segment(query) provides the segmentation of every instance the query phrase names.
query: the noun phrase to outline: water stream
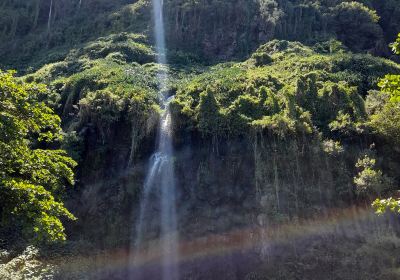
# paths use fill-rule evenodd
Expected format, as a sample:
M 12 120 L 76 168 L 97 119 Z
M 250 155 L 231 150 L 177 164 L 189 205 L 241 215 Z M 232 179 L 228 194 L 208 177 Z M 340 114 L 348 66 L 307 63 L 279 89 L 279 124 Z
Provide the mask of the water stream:
M 48 18 L 47 29 L 48 33 L 50 33 L 51 27 L 52 9 L 53 11 L 53 0 L 51 0 L 49 11 Z
M 174 173 L 173 157 L 171 113 L 169 107 L 170 98 L 162 91 L 166 88 L 168 79 L 167 68 L 167 61 L 165 53 L 165 36 L 163 14 L 163 0 L 153 0 L 153 10 L 157 57 L 157 61 L 159 65 L 163 67 L 157 74 L 161 103 L 164 111 L 159 124 L 157 151 L 152 155 L 144 186 L 140 207 L 140 215 L 136 225 L 136 235 L 133 249 L 137 252 L 145 250 L 146 246 L 145 241 L 148 230 L 154 229 L 154 215 L 159 217 L 157 228 L 159 229 L 159 249 L 161 252 L 161 279 L 166 280 L 177 280 L 179 276 L 178 269 L 178 237 L 177 224 L 176 201 L 176 185 Z M 145 275 L 141 275 L 136 272 L 136 276 L 132 279 L 146 279 Z

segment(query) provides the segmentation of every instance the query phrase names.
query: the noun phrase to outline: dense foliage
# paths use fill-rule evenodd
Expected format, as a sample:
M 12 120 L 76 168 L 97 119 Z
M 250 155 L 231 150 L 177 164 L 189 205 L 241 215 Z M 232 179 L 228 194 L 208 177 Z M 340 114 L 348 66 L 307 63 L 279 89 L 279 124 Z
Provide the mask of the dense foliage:
M 19 77 L 13 72 L 0 72 L 0 277 L 30 277 L 31 269 L 42 270 L 43 277 L 55 277 L 53 267 L 32 260 L 40 257 L 38 252 L 30 246 L 20 257 L 5 255 L 2 242 L 20 245 L 19 239 L 52 242 L 52 250 L 61 249 L 53 243 L 70 237 L 60 256 L 72 262 L 64 265 L 79 280 L 88 270 L 79 271 L 82 259 L 74 257 L 80 252 L 130 247 L 149 160 L 157 144 L 158 121 L 164 109 L 160 104 L 160 94 L 174 97 L 170 102 L 179 216 L 179 232 L 186 241 L 209 235 L 225 234 L 238 229 L 279 229 L 281 225 L 291 225 L 296 233 L 303 226 L 301 221 L 321 216 L 321 240 L 299 240 L 303 247 L 290 244 L 285 250 L 290 259 L 260 262 L 270 248 L 262 248 L 255 264 L 260 265 L 260 271 L 248 273 L 244 279 L 263 279 L 264 275 L 272 275 L 271 279 L 297 279 L 296 271 L 317 280 L 319 274 L 310 273 L 317 265 L 332 267 L 344 279 L 351 278 L 355 269 L 363 267 L 360 278 L 381 279 L 384 271 L 395 277 L 399 275 L 396 258 L 399 241 L 386 225 L 369 221 L 331 222 L 341 233 L 325 234 L 330 211 L 361 205 L 369 206 L 375 199 L 374 207 L 380 214 L 389 209 L 400 212 L 400 202 L 398 198 L 400 159 L 400 67 L 396 58 L 400 53 L 400 36 L 395 39 L 400 26 L 400 8 L 397 0 L 164 0 L 168 65 L 159 65 L 153 44 L 151 0 L 6 0 L 0 2 L 0 68 L 19 69 Z M 160 71 L 169 74 L 165 88 L 157 88 Z M 158 238 L 160 232 L 156 229 L 144 239 Z M 277 268 L 264 273 L 263 265 Z
M 153 63 L 154 53 L 148 46 L 144 37 L 140 35 L 124 33 L 120 33 L 97 39 L 84 45 L 80 48 L 72 49 L 64 60 L 46 65 L 34 73 L 25 77 L 27 81 L 45 82 L 52 88 L 57 95 L 57 111 L 62 117 L 64 125 L 68 135 L 66 148 L 73 154 L 76 160 L 82 160 L 81 164 L 85 166 L 85 161 L 90 162 L 90 168 L 84 172 L 88 177 L 103 173 L 109 167 L 100 159 L 106 157 L 108 153 L 113 153 L 114 146 L 110 144 L 114 141 L 114 137 L 130 144 L 127 152 L 131 161 L 138 156 L 137 150 L 142 140 L 153 132 L 157 121 L 159 107 L 158 103 L 156 75 L 160 66 Z M 88 138 L 95 139 L 91 144 L 90 151 L 97 151 L 92 153 L 85 150 L 85 143 Z M 121 157 L 125 157 L 125 151 L 119 151 Z
M 65 187 L 74 184 L 74 175 L 72 169 L 76 164 L 64 151 L 51 149 L 51 143 L 61 139 L 60 119 L 45 102 L 48 91 L 44 85 L 22 83 L 17 80 L 12 72 L 0 72 L 0 203 L 1 225 L 3 230 L 11 227 L 15 235 L 20 229 L 26 237 L 40 241 L 54 241 L 65 240 L 64 228 L 61 219 L 76 219 L 67 209 L 60 199 Z
M 326 41 L 333 38 L 339 39 L 349 48 L 356 51 L 368 51 L 375 54 L 390 55 L 387 46 L 396 36 L 392 31 L 400 28 L 398 20 L 400 13 L 396 0 L 350 1 L 337 0 L 329 1 L 315 0 L 311 1 L 297 0 L 253 0 L 247 1 L 229 0 L 195 1 L 169 0 L 165 1 L 167 44 L 171 50 L 190 52 L 210 62 L 234 58 L 242 58 L 248 55 L 262 43 L 275 38 L 300 41 L 309 44 Z M 24 71 L 31 67 L 36 68 L 46 63 L 57 61 L 65 57 L 71 47 L 114 33 L 125 32 L 143 33 L 152 37 L 151 26 L 151 1 L 147 0 L 128 1 L 124 0 L 113 1 L 97 0 L 57 0 L 52 2 L 48 0 L 2 1 L 0 15 L 0 55 L 2 68 L 17 67 Z
M 184 84 L 179 89 L 174 104 L 181 113 L 181 118 L 186 118 L 186 122 L 178 119 L 178 123 L 187 123 L 187 129 L 195 129 L 197 121 L 200 132 L 215 134 L 219 136 L 231 136 L 248 134 L 251 127 L 269 128 L 271 132 L 282 136 L 299 133 L 323 132 L 326 137 L 338 135 L 345 137 L 367 133 L 368 118 L 364 99 L 368 94 L 368 89 L 376 88 L 376 84 L 381 76 L 388 72 L 399 72 L 399 68 L 393 63 L 370 56 L 356 56 L 339 48 L 331 53 L 323 53 L 318 45 L 315 50 L 297 43 L 292 43 L 285 41 L 273 41 L 262 46 L 246 63 L 220 65 Z
M 372 118 L 372 124 L 378 133 L 388 140 L 388 143 L 393 143 L 399 150 L 400 142 L 400 75 L 388 74 L 380 81 L 379 85 L 381 88 L 382 92 L 387 94 L 386 102 L 381 111 L 376 113 Z M 382 199 L 384 200 L 377 199 L 373 204 L 379 213 L 383 213 L 388 208 L 393 211 L 400 212 L 400 200 L 395 198 Z M 400 54 L 400 33 L 396 41 L 392 46 L 395 54 Z

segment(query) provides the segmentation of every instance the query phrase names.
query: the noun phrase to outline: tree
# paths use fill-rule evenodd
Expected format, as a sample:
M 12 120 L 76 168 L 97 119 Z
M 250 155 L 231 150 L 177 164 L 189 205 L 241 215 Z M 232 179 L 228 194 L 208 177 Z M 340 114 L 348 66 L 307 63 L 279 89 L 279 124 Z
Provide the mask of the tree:
M 379 18 L 375 10 L 370 9 L 361 3 L 353 1 L 351 2 L 343 2 L 336 6 L 332 11 L 333 19 L 333 28 L 339 39 L 341 41 L 348 47 L 354 50 L 359 51 L 369 49 L 373 49 L 379 41 L 383 39 L 383 34 L 382 30 L 378 24 Z
M 394 149 L 400 151 L 400 102 L 389 101 L 384 107 L 383 109 L 371 117 L 371 124 L 373 128 L 378 135 L 385 139 L 392 144 Z
M 382 111 L 372 116 L 371 124 L 375 130 L 395 145 L 396 150 L 400 150 L 400 75 L 387 75 L 380 81 L 379 85 L 384 93 L 389 94 L 391 97 L 386 104 Z M 378 199 L 372 204 L 378 213 L 382 213 L 389 209 L 392 211 L 396 211 L 400 213 L 400 199 L 388 198 L 390 199 Z M 392 46 L 393 50 L 396 54 L 400 54 L 400 35 L 399 33 L 397 40 Z
M 15 77 L 13 72 L 6 72 L 0 71 L 0 225 L 3 229 L 12 227 L 15 233 L 19 231 L 24 237 L 38 241 L 59 241 L 65 239 L 64 228 L 61 219 L 65 218 L 71 220 L 75 219 L 60 200 L 65 187 L 74 184 L 74 175 L 72 170 L 76 164 L 64 151 L 49 148 L 62 138 L 60 125 L 61 120 L 44 101 L 48 92 L 44 85 L 22 83 Z
M 400 75 L 394 75 L 388 74 L 380 81 L 378 85 L 383 93 L 390 96 L 390 100 L 385 104 L 382 110 L 373 115 L 371 119 L 371 123 L 375 130 L 380 134 L 390 141 L 395 144 L 396 148 L 400 148 Z M 400 54 L 400 33 L 398 38 L 394 44 L 392 44 L 393 51 L 397 54 Z

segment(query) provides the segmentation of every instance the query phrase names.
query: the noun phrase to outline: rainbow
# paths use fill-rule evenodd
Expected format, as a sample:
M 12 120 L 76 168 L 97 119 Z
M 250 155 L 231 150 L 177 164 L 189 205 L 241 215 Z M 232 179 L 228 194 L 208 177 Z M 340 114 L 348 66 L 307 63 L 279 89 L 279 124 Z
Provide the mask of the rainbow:
M 346 209 L 334 209 L 320 215 L 311 218 L 273 225 L 264 228 L 258 227 L 239 229 L 229 232 L 209 235 L 191 240 L 180 240 L 179 247 L 180 265 L 204 259 L 228 256 L 235 253 L 244 253 L 248 251 L 260 249 L 264 247 L 271 247 L 312 238 L 319 236 L 329 235 L 337 233 L 344 234 L 347 229 L 352 228 L 354 233 L 358 231 L 364 222 L 379 222 L 380 217 L 375 214 L 370 208 L 354 206 Z M 149 245 L 147 251 L 131 252 L 127 249 L 120 249 L 109 251 L 103 251 L 94 255 L 80 256 L 74 256 L 69 259 L 62 256 L 58 261 L 56 258 L 48 261 L 57 266 L 62 266 L 63 270 L 80 271 L 89 275 L 102 275 L 106 272 L 115 271 L 149 269 L 158 269 L 162 260 L 162 254 L 161 245 L 159 240 L 153 240 Z M 131 257 L 131 253 L 135 253 L 135 263 L 130 263 Z

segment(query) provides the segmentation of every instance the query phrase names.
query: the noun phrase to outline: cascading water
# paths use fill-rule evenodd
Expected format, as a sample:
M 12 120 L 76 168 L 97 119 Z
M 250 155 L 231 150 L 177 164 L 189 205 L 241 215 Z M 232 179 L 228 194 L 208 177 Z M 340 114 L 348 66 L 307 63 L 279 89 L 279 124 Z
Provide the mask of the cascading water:
M 53 0 L 51 0 L 49 11 L 48 18 L 47 29 L 48 33 L 50 33 L 51 27 L 51 20 L 52 14 L 53 4 Z
M 139 252 L 144 250 L 144 235 L 147 229 L 152 227 L 151 221 L 154 220 L 154 215 L 158 212 L 159 216 L 160 248 L 162 259 L 162 274 L 160 278 L 164 280 L 178 280 L 178 240 L 176 204 L 176 186 L 174 174 L 172 138 L 171 132 L 172 128 L 169 104 L 170 98 L 161 92 L 166 86 L 168 76 L 166 71 L 162 69 L 158 73 L 158 79 L 161 101 L 164 108 L 164 113 L 160 120 L 158 136 L 158 146 L 157 150 L 151 159 L 150 166 L 146 178 L 143 195 L 140 207 L 140 214 L 136 229 L 136 235 L 134 245 L 135 252 Z M 160 66 L 165 67 L 167 63 L 165 52 L 165 37 L 163 17 L 163 0 L 153 0 L 153 5 L 156 45 L 156 50 L 158 55 L 157 61 Z M 146 275 L 141 274 L 137 268 L 130 279 L 146 279 Z M 132 261 L 137 263 L 138 258 L 134 256 Z M 158 202 L 158 207 L 154 204 Z M 158 211 L 153 210 L 158 208 Z

